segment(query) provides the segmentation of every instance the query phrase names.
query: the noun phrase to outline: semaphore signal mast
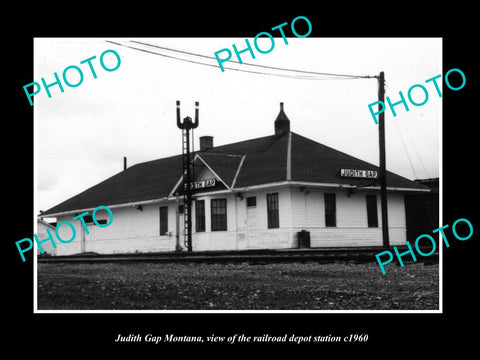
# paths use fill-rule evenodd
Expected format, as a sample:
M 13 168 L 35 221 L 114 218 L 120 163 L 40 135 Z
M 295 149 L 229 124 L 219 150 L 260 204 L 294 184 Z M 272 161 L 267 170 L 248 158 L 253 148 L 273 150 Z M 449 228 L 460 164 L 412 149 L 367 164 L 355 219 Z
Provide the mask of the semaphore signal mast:
M 180 110 L 180 101 L 176 100 L 177 126 L 182 130 L 182 151 L 183 167 L 184 215 L 184 244 L 190 253 L 192 250 L 192 233 L 191 229 L 192 225 L 191 208 L 193 191 L 190 186 L 192 179 L 192 161 L 190 149 L 190 131 L 198 127 L 199 121 L 199 102 L 195 102 L 195 119 L 194 121 L 188 116 L 181 121 Z

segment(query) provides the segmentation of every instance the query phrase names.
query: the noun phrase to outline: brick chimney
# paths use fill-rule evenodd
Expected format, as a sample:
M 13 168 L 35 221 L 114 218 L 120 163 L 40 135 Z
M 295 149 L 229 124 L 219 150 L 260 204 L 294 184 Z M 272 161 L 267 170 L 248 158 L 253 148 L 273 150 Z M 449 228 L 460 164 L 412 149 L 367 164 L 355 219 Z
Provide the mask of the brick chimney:
M 283 102 L 280 102 L 280 111 L 274 123 L 275 127 L 275 134 L 276 136 L 280 136 L 286 133 L 290 132 L 290 121 L 284 111 L 284 106 Z
M 212 148 L 213 148 L 213 136 L 203 136 L 199 138 L 200 142 L 200 151 L 206 151 Z

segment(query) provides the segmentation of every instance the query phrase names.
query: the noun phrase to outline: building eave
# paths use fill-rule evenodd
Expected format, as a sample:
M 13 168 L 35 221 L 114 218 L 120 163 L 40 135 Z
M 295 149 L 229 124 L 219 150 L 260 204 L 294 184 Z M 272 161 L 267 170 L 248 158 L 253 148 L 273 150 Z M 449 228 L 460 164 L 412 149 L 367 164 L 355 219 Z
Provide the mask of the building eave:
M 235 188 L 231 189 L 234 191 L 247 191 L 266 188 L 273 187 L 296 186 L 312 187 L 323 188 L 344 188 L 359 189 L 376 190 L 380 190 L 380 186 L 361 186 L 345 184 L 333 183 L 301 182 L 303 181 L 282 181 L 271 183 Z M 411 192 L 430 192 L 430 189 L 412 188 L 394 187 L 390 187 L 386 186 L 388 191 Z
M 167 201 L 175 199 L 174 197 L 163 197 L 163 198 L 148 200 L 144 200 L 126 203 L 111 205 L 104 205 L 111 209 L 116 209 L 128 207 L 134 207 L 140 205 L 144 205 L 158 203 L 163 201 Z M 46 218 L 64 216 L 76 214 L 81 213 L 88 211 L 93 211 L 97 206 L 93 207 L 79 209 L 76 209 L 60 212 L 48 214 L 43 213 L 38 215 L 39 218 Z
M 302 182 L 303 181 L 281 181 L 243 187 L 229 188 L 222 190 L 213 191 L 198 193 L 201 195 L 217 195 L 225 193 L 239 192 L 243 192 L 255 190 L 259 190 L 269 188 L 295 186 L 300 186 L 314 188 L 326 188 L 370 190 L 380 190 L 380 186 L 359 186 L 346 184 L 330 183 Z M 117 209 L 131 207 L 135 207 L 139 205 L 145 205 L 158 203 L 166 201 L 171 201 L 175 200 L 175 195 L 169 195 L 169 196 L 156 199 L 138 201 L 112 205 L 105 205 L 112 209 Z M 38 218 L 46 218 L 72 215 L 88 211 L 92 211 L 97 207 L 92 207 L 88 208 L 76 209 L 66 211 L 48 214 L 43 213 L 38 215 Z M 392 187 L 387 187 L 387 191 L 408 192 L 421 192 L 426 193 L 431 192 L 431 189 Z

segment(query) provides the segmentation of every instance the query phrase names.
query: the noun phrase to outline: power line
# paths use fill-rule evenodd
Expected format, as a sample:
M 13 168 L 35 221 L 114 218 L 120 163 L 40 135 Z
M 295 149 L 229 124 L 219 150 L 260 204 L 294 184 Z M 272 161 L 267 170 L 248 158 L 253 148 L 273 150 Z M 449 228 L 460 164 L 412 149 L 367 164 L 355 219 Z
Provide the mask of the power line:
M 405 152 L 407 156 L 409 162 L 415 178 L 418 178 L 411 158 L 402 135 L 397 121 L 394 118 L 393 122 L 394 122 L 398 133 Z M 386 84 L 385 83 L 386 88 L 390 90 L 388 85 Z
M 410 133 L 407 125 L 407 121 L 405 119 L 402 114 L 398 114 L 398 116 L 403 124 L 403 126 L 405 129 L 412 145 L 420 162 L 427 177 L 427 178 L 431 178 L 430 177 L 422 158 L 417 148 L 414 140 Z M 393 120 L 393 122 L 395 122 L 397 130 L 400 136 L 401 141 L 404 147 L 404 149 L 406 153 L 413 171 L 415 178 L 418 178 L 414 168 L 413 163 L 410 156 L 407 148 L 401 133 L 399 125 L 398 126 L 397 121 Z M 386 87 L 390 90 L 387 84 Z
M 224 69 L 261 75 L 274 76 L 296 79 L 307 80 L 348 80 L 364 78 L 374 78 L 377 76 L 360 76 L 340 74 L 319 73 L 300 70 L 270 67 L 262 65 L 249 64 L 245 63 L 244 65 L 246 65 L 263 68 L 268 68 L 276 70 L 296 72 L 304 73 L 308 75 L 277 74 L 269 72 L 264 72 L 244 69 L 240 69 L 224 66 Z M 218 65 L 210 64 L 203 62 L 160 53 L 149 50 L 136 47 L 108 40 L 106 42 L 125 47 L 135 50 L 159 56 L 195 64 L 218 68 Z M 204 55 L 192 53 L 184 51 L 167 48 L 163 48 L 163 49 L 187 54 L 211 59 L 215 59 L 215 58 Z M 311 76 L 314 75 L 319 75 L 323 76 L 322 78 Z M 147 46 L 152 46 L 157 47 L 157 46 L 147 44 Z
M 216 67 L 215 65 L 207 64 L 191 60 L 183 59 L 176 57 L 163 54 L 143 49 L 142 49 L 127 45 L 112 41 L 108 40 L 106 40 L 106 42 L 114 44 L 120 46 L 126 47 L 131 49 L 140 51 L 156 55 L 175 59 L 192 63 L 199 64 L 207 66 Z
M 206 66 L 213 67 L 217 68 L 219 66 L 216 65 L 205 63 L 193 60 L 185 59 L 174 56 L 159 53 L 148 50 L 135 47 L 128 45 L 115 42 L 107 40 L 107 42 L 121 46 L 123 46 L 131 49 L 148 53 L 164 57 L 182 61 Z M 298 78 L 298 76 L 286 75 L 268 73 L 248 70 L 231 68 L 223 67 L 230 70 L 250 73 L 264 75 L 270 75 L 283 77 L 294 78 Z
M 276 70 L 287 71 L 307 74 L 314 75 L 328 76 L 339 77 L 344 77 L 357 79 L 358 78 L 375 78 L 378 76 L 362 75 L 353 75 L 345 74 L 327 73 L 317 72 L 304 70 L 292 69 L 276 67 L 256 64 L 246 63 L 241 64 L 254 67 L 266 68 Z M 131 40 L 131 42 L 143 45 L 162 49 L 174 52 L 176 52 L 209 59 L 218 60 L 214 57 L 205 55 L 186 51 L 174 49 L 166 47 L 138 41 Z M 233 60 L 230 61 L 240 64 L 240 62 Z
M 427 175 L 427 178 L 430 178 L 429 174 L 423 161 L 422 157 L 421 157 L 419 152 L 412 137 L 411 136 L 407 126 L 407 122 L 403 121 L 403 125 L 407 131 L 407 135 L 408 135 L 411 141 L 415 151 L 421 163 L 426 175 Z
M 397 121 L 393 120 L 393 121 L 395 124 L 402 143 L 406 154 L 408 158 L 409 162 L 413 172 L 416 179 L 418 178 L 414 168 L 413 163 L 407 148 L 402 135 L 399 128 L 398 123 Z

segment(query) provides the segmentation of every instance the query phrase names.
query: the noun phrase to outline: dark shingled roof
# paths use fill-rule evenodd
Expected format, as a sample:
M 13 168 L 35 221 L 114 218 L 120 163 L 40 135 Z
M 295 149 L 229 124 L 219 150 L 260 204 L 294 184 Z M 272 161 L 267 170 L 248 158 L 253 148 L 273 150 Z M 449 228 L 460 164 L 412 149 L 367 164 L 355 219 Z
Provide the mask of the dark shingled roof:
M 340 169 L 348 169 L 371 170 L 379 171 L 379 167 L 324 145 L 292 132 L 291 157 L 292 177 L 291 181 L 298 181 L 328 183 L 363 186 L 372 184 L 373 179 L 344 178 L 340 177 Z M 421 187 L 415 182 L 391 172 L 387 171 L 387 187 L 407 188 L 416 189 L 426 189 L 426 187 Z M 380 186 L 377 180 L 374 184 Z
M 216 147 L 197 153 L 227 185 L 231 187 L 235 176 L 240 167 L 234 187 L 236 188 L 287 181 L 287 158 L 289 138 L 291 135 L 291 181 L 365 186 L 366 185 L 379 185 L 371 179 L 340 178 L 340 169 L 379 170 L 376 166 L 292 132 L 287 132 L 281 135 L 273 135 Z M 117 174 L 44 212 L 42 216 L 69 211 L 95 208 L 100 205 L 114 205 L 159 199 L 168 196 L 182 175 L 182 156 L 178 155 L 135 165 Z M 425 186 L 387 171 L 387 186 L 408 189 L 427 189 Z M 240 161 L 244 155 L 243 165 Z
M 235 187 L 243 187 L 255 185 L 264 184 L 286 180 L 286 168 L 288 138 L 286 134 L 279 137 L 273 135 L 226 145 L 216 147 L 209 149 L 206 153 L 226 154 L 235 155 L 245 155 L 245 158 L 236 181 Z M 200 156 L 205 157 L 202 152 Z
M 157 199 L 167 196 L 178 180 L 182 173 L 182 156 L 178 155 L 172 157 L 146 162 L 134 165 L 94 186 L 63 202 L 42 213 L 43 216 L 56 213 L 75 210 L 94 208 L 100 205 L 113 205 Z
M 213 170 L 228 187 L 231 187 L 236 174 L 241 162 L 243 155 L 233 155 L 214 153 L 200 153 L 199 157 L 204 160 L 207 165 Z M 199 161 L 197 159 L 196 165 Z

